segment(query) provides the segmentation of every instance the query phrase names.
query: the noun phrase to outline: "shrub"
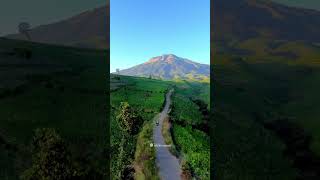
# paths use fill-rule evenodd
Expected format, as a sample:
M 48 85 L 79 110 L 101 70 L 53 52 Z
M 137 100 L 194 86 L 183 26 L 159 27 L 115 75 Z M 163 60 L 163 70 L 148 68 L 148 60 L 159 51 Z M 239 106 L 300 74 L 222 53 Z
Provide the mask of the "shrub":
M 141 116 L 130 106 L 128 102 L 121 102 L 120 107 L 120 112 L 117 118 L 118 121 L 120 126 L 127 134 L 134 135 L 138 133 L 140 128 L 143 123 L 143 120 Z
M 54 129 L 45 128 L 41 129 L 36 129 L 32 144 L 33 146 L 32 154 L 33 154 L 32 166 L 22 173 L 21 179 L 28 180 L 32 180 L 36 179 L 43 180 L 66 180 L 71 179 L 72 175 L 70 156 L 67 150 L 65 143 L 62 139 L 56 132 Z

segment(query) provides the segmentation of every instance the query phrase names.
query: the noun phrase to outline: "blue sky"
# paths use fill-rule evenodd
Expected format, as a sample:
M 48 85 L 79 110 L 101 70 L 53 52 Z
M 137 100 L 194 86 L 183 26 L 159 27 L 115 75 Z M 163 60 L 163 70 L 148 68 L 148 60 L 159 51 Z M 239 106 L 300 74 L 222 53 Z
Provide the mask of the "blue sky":
M 170 53 L 202 63 L 206 64 L 210 64 L 210 0 L 122 0 L 110 0 L 111 13 L 110 16 L 111 20 L 110 29 L 110 50 L 111 72 L 114 72 L 116 68 L 125 69 L 144 62 L 153 57 Z

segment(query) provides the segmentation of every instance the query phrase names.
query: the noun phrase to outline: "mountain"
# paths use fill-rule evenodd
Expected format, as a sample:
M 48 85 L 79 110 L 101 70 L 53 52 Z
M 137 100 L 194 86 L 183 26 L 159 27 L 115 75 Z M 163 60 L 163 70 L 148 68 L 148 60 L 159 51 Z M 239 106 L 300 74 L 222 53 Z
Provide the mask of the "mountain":
M 214 46 L 216 51 L 239 52 L 238 49 L 244 49 L 241 43 L 251 40 L 255 40 L 256 45 L 259 44 L 268 46 L 271 49 L 288 42 L 297 42 L 307 44 L 318 44 L 320 41 L 320 11 L 313 10 L 294 7 L 290 7 L 268 0 L 215 0 L 212 12 L 212 26 L 211 33 Z M 240 53 L 247 53 L 249 52 L 243 51 Z M 271 45 L 270 41 L 274 41 Z M 277 40 L 277 44 L 273 43 Z M 254 44 L 250 44 L 251 48 Z M 269 42 L 262 41 L 260 40 L 265 40 Z
M 31 29 L 29 33 L 32 41 L 37 42 L 51 44 L 71 46 L 88 48 L 105 49 L 109 48 L 110 20 L 109 15 L 110 9 L 109 4 L 105 6 L 101 7 L 90 10 L 74 16 L 65 20 L 51 24 L 46 25 L 42 25 Z M 7 38 L 24 40 L 27 38 L 21 34 L 13 34 L 7 36 Z
M 124 75 L 132 76 L 147 77 L 159 78 L 168 80 L 177 79 L 193 80 L 202 81 L 208 81 L 210 74 L 210 67 L 209 65 L 197 63 L 185 58 L 182 58 L 172 54 L 165 54 L 165 55 L 154 57 L 148 61 L 142 64 L 126 69 L 119 71 L 119 74 Z
M 320 12 L 315 10 L 306 9 L 300 8 L 290 7 L 266 0 L 215 0 L 213 8 L 213 34 L 216 39 L 230 38 L 233 37 L 239 39 L 245 39 L 260 36 L 277 39 L 290 40 L 298 41 L 299 40 L 303 41 L 320 42 Z

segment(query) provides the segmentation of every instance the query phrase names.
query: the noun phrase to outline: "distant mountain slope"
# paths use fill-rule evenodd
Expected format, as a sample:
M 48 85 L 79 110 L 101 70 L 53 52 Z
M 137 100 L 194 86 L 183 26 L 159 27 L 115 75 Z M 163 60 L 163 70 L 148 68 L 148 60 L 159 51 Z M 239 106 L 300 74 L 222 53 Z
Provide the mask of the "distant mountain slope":
M 101 7 L 88 11 L 82 13 L 65 20 L 55 23 L 46 25 L 42 25 L 34 28 L 30 31 L 30 34 L 32 41 L 37 42 L 51 44 L 63 45 L 79 47 L 92 48 L 105 49 L 109 48 L 109 38 L 110 31 L 109 24 L 109 12 L 110 8 L 108 4 L 107 6 Z M 19 34 L 15 34 L 11 35 L 8 35 L 7 38 L 18 39 L 25 40 L 26 39 L 23 35 Z
M 153 78 L 172 79 L 200 80 L 204 81 L 208 81 L 210 74 L 210 67 L 209 65 L 197 63 L 187 59 L 179 57 L 175 55 L 171 54 L 167 54 L 165 55 L 159 56 L 152 58 L 148 61 L 142 64 L 133 67 L 128 69 L 121 70 L 118 74 L 133 76 L 148 77 L 152 76 Z
M 320 11 L 286 6 L 267 0 L 216 0 L 213 7 L 212 20 L 213 25 L 211 30 L 213 53 L 252 57 L 256 60 L 262 60 L 271 59 L 277 61 L 286 61 L 292 63 L 312 63 L 318 60 L 320 40 Z
M 289 7 L 267 0 L 215 0 L 213 8 L 213 29 L 212 33 L 215 40 L 224 40 L 233 38 L 242 40 L 259 36 L 260 37 L 264 37 L 281 40 L 301 41 L 320 42 L 320 12 L 318 11 L 301 8 Z

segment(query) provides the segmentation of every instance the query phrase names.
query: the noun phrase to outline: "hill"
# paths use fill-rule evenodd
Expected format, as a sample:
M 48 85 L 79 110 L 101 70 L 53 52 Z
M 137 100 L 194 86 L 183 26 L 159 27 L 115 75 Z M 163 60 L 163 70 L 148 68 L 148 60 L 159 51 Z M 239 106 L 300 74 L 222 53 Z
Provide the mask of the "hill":
M 215 127 L 213 144 L 217 147 L 216 159 L 217 179 L 319 179 L 320 142 L 318 117 L 319 103 L 319 77 L 320 68 L 319 27 L 320 15 L 319 11 L 284 6 L 267 0 L 215 0 L 213 24 L 215 24 L 212 32 L 213 38 L 214 63 L 212 67 L 215 73 L 213 93 L 217 95 L 215 99 L 214 121 L 210 124 Z
M 72 161 L 80 168 L 87 167 L 93 167 L 94 172 L 87 168 L 81 169 L 77 169 L 85 176 L 90 174 L 99 176 L 104 174 L 106 161 L 105 154 L 105 141 L 107 137 L 105 118 L 106 112 L 105 107 L 107 102 L 105 92 L 105 68 L 107 65 L 105 60 L 108 56 L 108 52 L 100 50 L 91 50 L 75 48 L 71 48 L 14 40 L 0 39 L 0 115 L 0 168 L 1 170 L 0 179 L 20 179 L 19 176 L 27 169 L 31 167 L 32 155 L 32 140 L 34 135 L 34 131 L 39 128 L 54 128 L 67 144 L 67 147 L 72 157 Z
M 231 53 L 241 55 L 250 55 L 258 53 L 265 52 L 269 55 L 276 55 L 280 57 L 290 58 L 300 56 L 299 52 L 293 52 L 288 53 L 288 49 L 280 49 L 284 46 L 288 47 L 293 46 L 292 48 L 299 46 L 312 51 L 312 46 L 317 46 L 320 41 L 320 31 L 318 27 L 320 26 L 320 11 L 293 7 L 290 7 L 267 0 L 219 0 L 214 3 L 212 17 L 213 27 L 211 32 L 214 49 L 214 51 Z M 291 45 L 294 43 L 300 45 Z M 304 45 L 308 43 L 308 47 Z
M 148 145 L 153 141 L 153 129 L 155 125 L 155 120 L 159 115 L 164 106 L 165 100 L 165 95 L 169 89 L 175 88 L 175 92 L 172 96 L 172 101 L 170 117 L 171 128 L 166 130 L 162 129 L 162 133 L 168 131 L 167 136 L 173 137 L 170 143 L 166 141 L 167 144 L 173 144 L 174 148 L 171 149 L 181 160 L 190 166 L 188 170 L 192 170 L 193 174 L 202 179 L 209 179 L 209 138 L 208 133 L 204 127 L 208 127 L 208 111 L 210 84 L 204 83 L 185 81 L 173 82 L 175 81 L 165 81 L 140 77 L 136 77 L 110 74 L 110 84 L 111 92 L 110 96 L 111 110 L 110 120 L 111 130 L 111 175 L 112 179 L 116 179 L 119 174 L 123 174 L 127 176 L 129 174 L 134 173 L 136 177 L 144 177 L 141 179 L 157 179 L 158 170 L 155 157 L 155 150 Z M 129 138 L 125 136 L 120 126 L 116 117 L 121 111 L 120 106 L 121 102 L 128 102 L 132 108 L 136 110 L 143 119 L 144 123 L 138 135 L 131 135 Z M 192 141 L 193 147 L 189 146 Z
M 241 40 L 260 36 L 271 38 L 273 39 L 297 41 L 320 42 L 320 31 L 318 27 L 320 26 L 319 11 L 301 8 L 289 7 L 267 0 L 225 0 L 223 1 L 219 0 L 214 3 L 213 23 L 218 25 L 214 27 L 213 34 L 215 38 L 214 40 L 219 40 L 231 38 L 235 38 Z
M 133 76 L 148 77 L 159 78 L 168 80 L 177 79 L 193 80 L 202 81 L 208 81 L 210 74 L 210 69 L 209 65 L 197 63 L 192 61 L 185 58 L 182 58 L 172 54 L 165 54 L 165 55 L 154 57 L 148 61 L 142 64 L 126 69 L 120 71 L 119 74 L 124 75 Z
M 78 47 L 91 48 L 105 49 L 109 48 L 110 22 L 109 14 L 110 10 L 110 5 L 105 6 L 90 10 L 74 16 L 68 19 L 51 24 L 38 26 L 30 30 L 29 34 L 33 42 L 36 42 L 50 44 L 62 45 Z M 14 34 L 6 36 L 8 38 L 13 39 L 26 40 L 25 36 L 21 34 Z

